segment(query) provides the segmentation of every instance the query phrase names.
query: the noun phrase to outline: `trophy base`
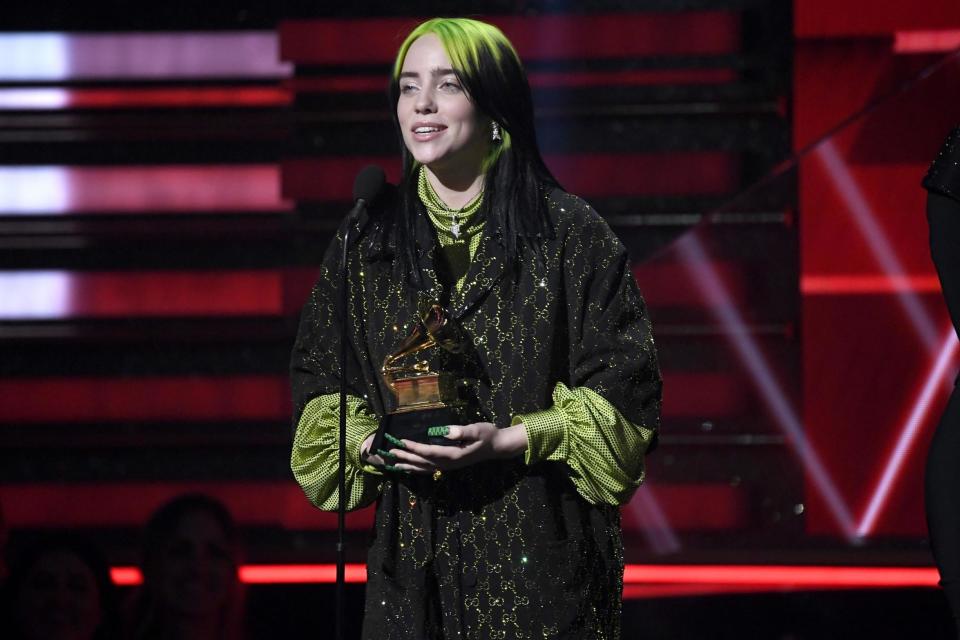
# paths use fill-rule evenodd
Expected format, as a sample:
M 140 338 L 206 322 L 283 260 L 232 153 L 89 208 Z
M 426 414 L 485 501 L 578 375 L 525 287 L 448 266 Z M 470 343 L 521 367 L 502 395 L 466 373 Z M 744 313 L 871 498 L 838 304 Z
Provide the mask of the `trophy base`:
M 412 411 L 393 412 L 386 415 L 383 419 L 372 443 L 372 450 L 383 449 L 389 449 L 391 445 L 384 446 L 384 434 L 388 433 L 398 439 L 405 439 L 431 445 L 454 446 L 459 446 L 458 442 L 443 437 L 427 436 L 427 430 L 431 427 L 438 426 L 467 424 L 476 420 L 467 419 L 458 407 L 444 406 Z

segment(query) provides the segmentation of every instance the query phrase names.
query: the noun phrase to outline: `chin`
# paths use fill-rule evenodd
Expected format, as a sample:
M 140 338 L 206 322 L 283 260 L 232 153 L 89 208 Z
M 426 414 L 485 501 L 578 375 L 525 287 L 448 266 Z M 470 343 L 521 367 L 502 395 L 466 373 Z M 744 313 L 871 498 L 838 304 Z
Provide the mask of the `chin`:
M 413 153 L 413 157 L 418 163 L 429 167 L 438 165 L 443 163 L 444 156 L 432 153 Z

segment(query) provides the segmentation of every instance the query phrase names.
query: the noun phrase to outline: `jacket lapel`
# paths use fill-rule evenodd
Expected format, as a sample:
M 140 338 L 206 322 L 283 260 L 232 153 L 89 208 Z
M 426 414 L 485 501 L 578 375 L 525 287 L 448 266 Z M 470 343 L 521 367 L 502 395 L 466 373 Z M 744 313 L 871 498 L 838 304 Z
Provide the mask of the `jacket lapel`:
M 485 228 L 482 233 L 482 238 L 468 269 L 463 288 L 454 294 L 451 300 L 451 308 L 454 319 L 459 320 L 474 310 L 476 307 L 505 274 L 507 270 L 507 263 L 506 254 L 499 230 L 491 232 Z

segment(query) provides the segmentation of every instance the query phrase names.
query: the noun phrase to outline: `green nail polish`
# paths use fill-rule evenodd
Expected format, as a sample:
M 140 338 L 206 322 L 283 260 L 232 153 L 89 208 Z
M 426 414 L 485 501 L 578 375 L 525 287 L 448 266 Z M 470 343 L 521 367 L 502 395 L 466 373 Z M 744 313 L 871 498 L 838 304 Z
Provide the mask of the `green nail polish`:
M 377 454 L 384 458 L 396 459 L 396 455 L 390 451 L 385 450 L 381 449 L 377 449 Z
M 394 465 L 385 465 L 383 468 L 388 471 L 405 475 L 409 475 L 412 473 L 408 470 L 399 468 Z
M 404 449 L 406 448 L 402 441 L 387 433 L 384 434 L 385 439 L 393 445 L 399 448 Z
M 432 437 L 442 437 L 448 435 L 450 431 L 450 426 L 436 426 L 429 428 L 427 434 Z

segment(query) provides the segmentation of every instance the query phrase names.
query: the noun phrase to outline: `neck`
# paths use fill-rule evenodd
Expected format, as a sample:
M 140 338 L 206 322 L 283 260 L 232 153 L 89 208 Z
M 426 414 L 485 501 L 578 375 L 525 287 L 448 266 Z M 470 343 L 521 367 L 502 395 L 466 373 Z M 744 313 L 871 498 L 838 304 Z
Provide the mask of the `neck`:
M 446 172 L 437 170 L 426 166 L 426 177 L 437 196 L 451 209 L 461 209 L 473 200 L 483 188 L 484 175 L 478 171 Z

